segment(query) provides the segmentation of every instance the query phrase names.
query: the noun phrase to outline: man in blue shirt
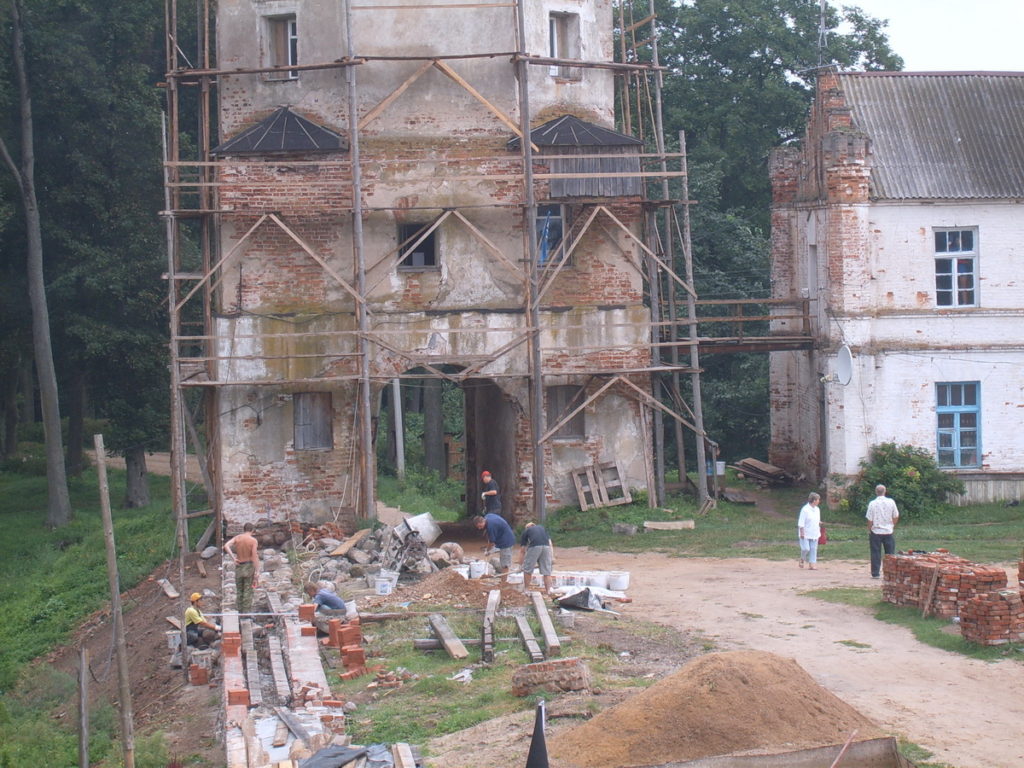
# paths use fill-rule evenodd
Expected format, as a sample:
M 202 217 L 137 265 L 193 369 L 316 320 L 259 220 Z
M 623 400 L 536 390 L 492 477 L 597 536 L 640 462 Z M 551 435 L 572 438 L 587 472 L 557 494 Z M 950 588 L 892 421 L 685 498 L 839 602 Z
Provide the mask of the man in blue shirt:
M 499 559 L 499 573 L 507 573 L 512 563 L 513 548 L 516 542 L 514 532 L 506 520 L 497 513 L 489 513 L 484 516 L 475 516 L 474 522 L 478 530 L 485 530 L 488 541 L 494 547 L 498 549 Z
M 317 614 L 314 619 L 314 623 L 321 634 L 329 635 L 329 619 L 336 618 L 346 621 L 347 611 L 343 599 L 327 589 L 319 589 L 315 583 L 309 582 L 304 587 L 304 591 L 316 605 Z

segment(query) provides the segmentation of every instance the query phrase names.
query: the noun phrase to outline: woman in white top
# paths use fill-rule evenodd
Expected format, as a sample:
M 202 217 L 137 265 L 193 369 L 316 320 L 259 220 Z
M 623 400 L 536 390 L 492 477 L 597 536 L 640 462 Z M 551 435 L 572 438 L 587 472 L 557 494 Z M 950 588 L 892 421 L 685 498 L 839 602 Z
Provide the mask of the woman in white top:
M 818 541 L 820 536 L 820 511 L 819 507 L 820 495 L 813 492 L 809 494 L 807 503 L 801 509 L 798 520 L 798 528 L 800 552 L 799 568 L 803 568 L 806 562 L 811 570 L 816 569 Z

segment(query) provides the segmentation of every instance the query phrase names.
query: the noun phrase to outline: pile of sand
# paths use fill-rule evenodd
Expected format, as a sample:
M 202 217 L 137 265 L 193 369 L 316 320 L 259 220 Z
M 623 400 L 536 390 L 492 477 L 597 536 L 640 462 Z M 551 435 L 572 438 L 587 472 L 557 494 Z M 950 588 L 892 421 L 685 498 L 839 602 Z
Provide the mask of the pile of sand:
M 703 655 L 629 700 L 598 714 L 587 723 L 554 736 L 548 743 L 549 754 L 561 765 L 577 768 L 629 768 L 743 752 L 777 752 L 844 743 L 854 729 L 858 730 L 857 741 L 885 736 L 875 724 L 814 681 L 795 661 L 757 650 Z

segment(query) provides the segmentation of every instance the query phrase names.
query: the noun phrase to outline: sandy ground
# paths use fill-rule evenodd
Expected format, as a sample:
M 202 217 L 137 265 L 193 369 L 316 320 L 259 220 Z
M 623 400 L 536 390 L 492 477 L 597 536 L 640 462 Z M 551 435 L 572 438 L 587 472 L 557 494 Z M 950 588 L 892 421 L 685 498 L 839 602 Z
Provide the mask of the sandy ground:
M 800 594 L 809 589 L 839 587 L 879 587 L 870 577 L 866 562 L 821 562 L 817 571 L 800 570 L 793 561 L 686 559 L 646 553 L 637 555 L 559 548 L 556 570 L 597 569 L 630 571 L 629 595 L 635 602 L 621 606 L 622 612 L 711 638 L 717 650 L 758 649 L 792 657 L 822 685 L 896 735 L 903 736 L 935 753 L 931 761 L 948 763 L 959 768 L 1024 767 L 1024 741 L 1020 734 L 1024 715 L 1024 665 L 1014 661 L 981 662 L 919 644 L 906 629 L 880 622 L 861 609 L 823 602 Z

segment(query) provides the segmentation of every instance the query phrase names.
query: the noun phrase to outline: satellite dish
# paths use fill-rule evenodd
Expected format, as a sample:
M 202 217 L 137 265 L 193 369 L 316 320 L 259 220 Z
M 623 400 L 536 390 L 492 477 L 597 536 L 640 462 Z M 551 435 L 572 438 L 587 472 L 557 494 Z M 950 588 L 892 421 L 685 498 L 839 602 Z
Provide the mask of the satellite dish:
M 853 372 L 853 361 L 850 349 L 845 343 L 838 350 L 836 358 L 836 379 L 844 386 L 848 384 L 851 380 Z

